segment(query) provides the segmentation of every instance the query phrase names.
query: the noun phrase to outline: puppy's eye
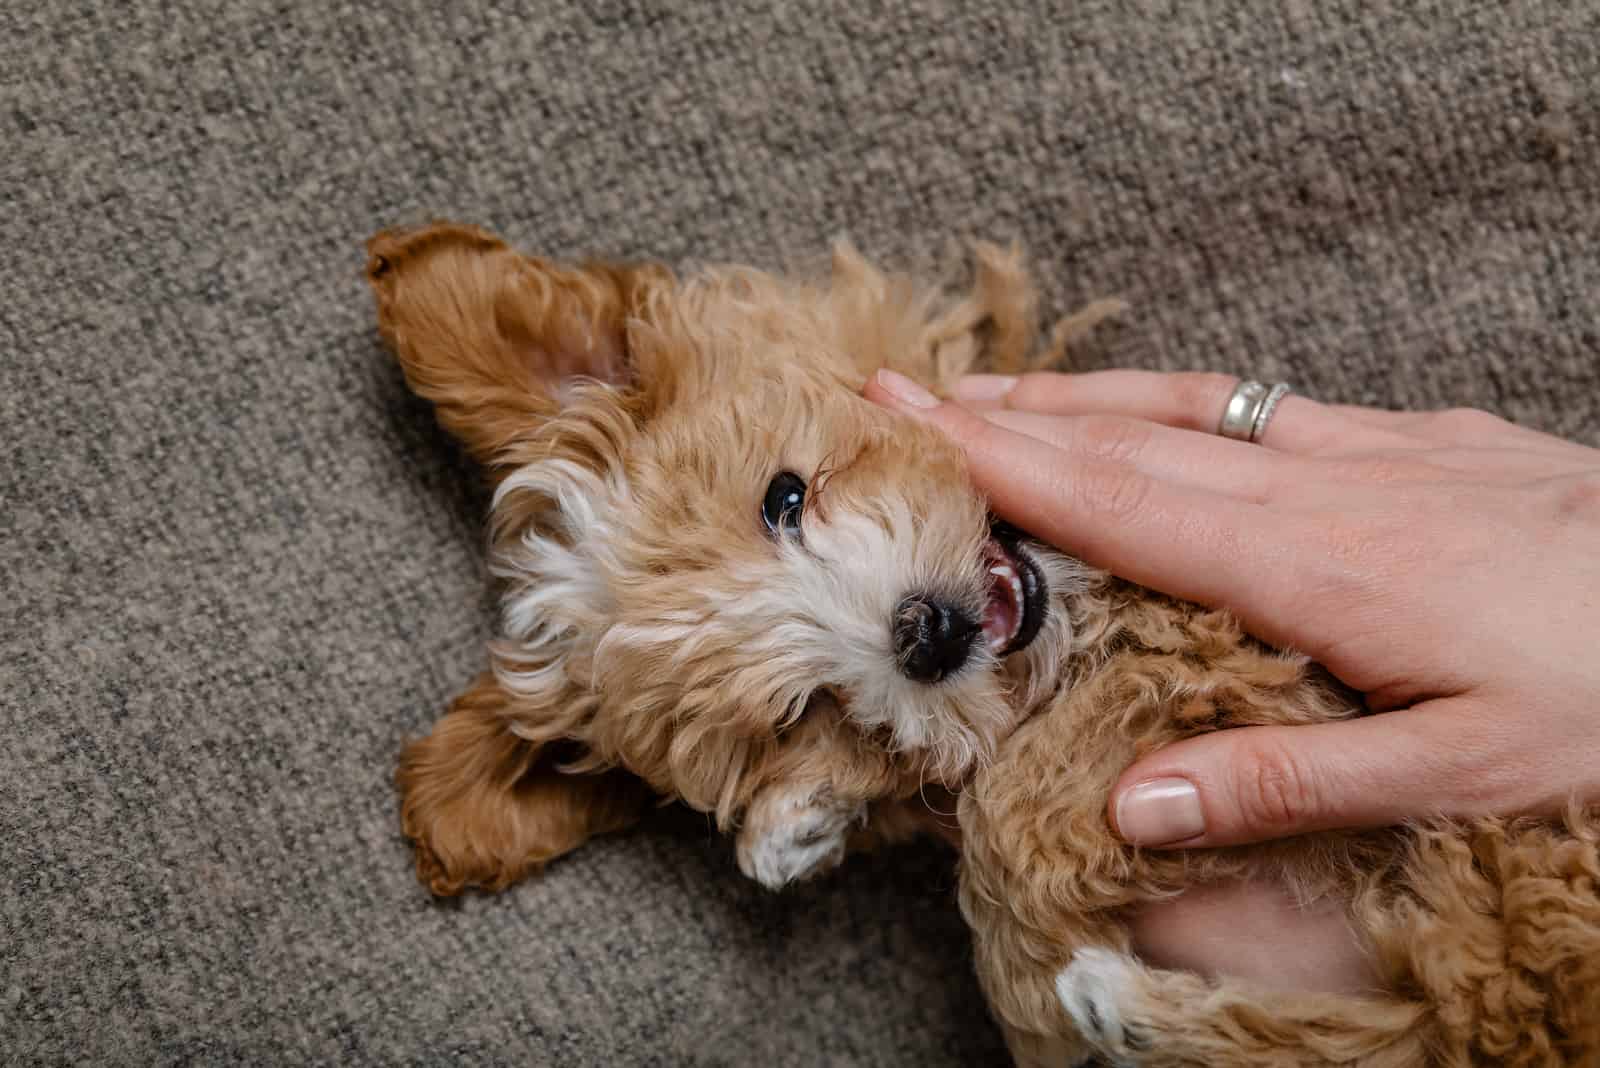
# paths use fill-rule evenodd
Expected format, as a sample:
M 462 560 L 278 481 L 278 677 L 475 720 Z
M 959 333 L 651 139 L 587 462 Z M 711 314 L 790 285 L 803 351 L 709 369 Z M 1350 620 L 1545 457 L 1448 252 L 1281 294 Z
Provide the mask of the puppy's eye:
M 766 491 L 762 506 L 762 517 L 769 530 L 776 534 L 794 533 L 799 531 L 804 502 L 806 486 L 800 477 L 790 472 L 781 472 L 772 479 Z

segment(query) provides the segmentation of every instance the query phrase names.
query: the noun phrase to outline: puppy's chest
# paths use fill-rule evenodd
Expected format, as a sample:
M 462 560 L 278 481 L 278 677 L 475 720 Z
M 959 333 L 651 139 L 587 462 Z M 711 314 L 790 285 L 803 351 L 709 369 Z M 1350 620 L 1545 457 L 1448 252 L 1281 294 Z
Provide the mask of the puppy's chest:
M 1055 772 L 1107 788 L 1128 764 L 1155 749 L 1192 735 L 1242 726 L 1326 721 L 1358 714 L 1360 701 L 1305 657 L 1281 653 L 1251 638 L 1230 614 L 1185 603 L 1109 578 L 1070 603 L 1075 632 L 1072 650 L 1064 660 L 1060 686 L 1001 745 L 995 765 L 1014 777 Z

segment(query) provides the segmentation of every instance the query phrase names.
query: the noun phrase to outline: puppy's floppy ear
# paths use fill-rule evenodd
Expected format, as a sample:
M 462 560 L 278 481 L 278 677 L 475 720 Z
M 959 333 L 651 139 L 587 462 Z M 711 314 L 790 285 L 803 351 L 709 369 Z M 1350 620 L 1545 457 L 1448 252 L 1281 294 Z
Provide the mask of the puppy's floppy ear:
M 505 692 L 488 673 L 458 698 L 429 736 L 409 744 L 402 755 L 397 779 L 402 795 L 402 828 L 415 845 L 418 878 L 436 895 L 454 895 L 469 886 L 498 891 L 595 835 L 623 829 L 636 821 L 650 804 L 652 795 L 638 779 L 619 770 L 584 773 L 560 770 L 563 759 L 576 755 L 561 744 L 530 740 L 515 732 L 512 727 L 537 735 L 554 727 L 539 721 L 541 712 Z
M 670 284 L 670 274 L 659 266 L 592 264 L 572 269 L 520 254 L 486 231 L 447 222 L 416 229 L 383 231 L 368 241 L 368 277 L 376 298 L 380 331 L 397 355 L 411 390 L 435 404 L 439 421 L 491 470 L 504 461 L 505 450 L 561 410 L 573 382 L 587 378 L 619 385 L 629 380 L 628 323 L 641 311 L 652 288 Z

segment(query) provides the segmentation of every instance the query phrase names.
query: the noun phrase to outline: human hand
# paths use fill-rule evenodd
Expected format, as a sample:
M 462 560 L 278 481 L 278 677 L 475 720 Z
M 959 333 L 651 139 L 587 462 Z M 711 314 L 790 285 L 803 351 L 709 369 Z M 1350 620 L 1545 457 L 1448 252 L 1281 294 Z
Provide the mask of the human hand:
M 1099 567 L 1174 596 L 1233 610 L 1259 638 L 1310 654 L 1385 714 L 1327 725 L 1245 728 L 1188 739 L 1149 756 L 1127 770 L 1113 791 L 1108 814 L 1123 838 L 1150 847 L 1230 845 L 1322 829 L 1390 825 L 1412 817 L 1559 812 L 1571 799 L 1600 800 L 1600 452 L 1512 425 L 1482 412 L 1400 413 L 1326 405 L 1291 395 L 1282 402 L 1258 445 L 1211 434 L 1235 381 L 1223 375 L 1110 372 L 966 379 L 956 393 L 969 407 L 939 402 L 904 379 L 882 371 L 866 386 L 869 399 L 940 427 L 964 447 L 974 478 L 999 515 Z
M 1330 827 L 1384 825 L 1415 816 L 1555 811 L 1572 795 L 1592 801 L 1600 788 L 1600 452 L 1516 428 L 1479 412 L 1414 415 L 1335 407 L 1289 396 L 1255 446 L 1212 435 L 1234 380 L 1221 376 L 1106 372 L 1079 376 L 1031 375 L 1019 381 L 970 378 L 957 391 L 974 411 L 936 401 L 881 375 L 866 388 L 871 399 L 941 426 L 965 447 L 974 476 L 1001 515 L 1099 566 L 1171 594 L 1233 609 L 1258 636 L 1314 655 L 1386 714 L 1340 724 L 1228 731 L 1180 742 L 1127 768 L 1113 792 L 1108 814 L 1124 837 L 1153 846 L 1224 845 Z M 1376 975 L 1339 909 L 1298 907 L 1279 887 L 1250 883 L 1196 889 L 1131 914 L 1131 930 L 1137 951 L 1152 965 L 1236 976 L 1271 986 L 1359 993 Z

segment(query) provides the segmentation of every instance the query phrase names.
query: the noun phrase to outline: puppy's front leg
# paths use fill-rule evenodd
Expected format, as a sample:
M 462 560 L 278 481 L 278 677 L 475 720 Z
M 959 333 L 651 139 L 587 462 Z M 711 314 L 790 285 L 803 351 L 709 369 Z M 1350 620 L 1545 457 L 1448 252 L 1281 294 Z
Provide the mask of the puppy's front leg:
M 819 875 L 837 866 L 846 856 L 852 833 L 866 823 L 867 805 L 838 799 L 824 786 L 813 784 L 775 784 L 760 792 L 746 814 L 737 839 L 738 863 L 744 874 L 771 889 Z

